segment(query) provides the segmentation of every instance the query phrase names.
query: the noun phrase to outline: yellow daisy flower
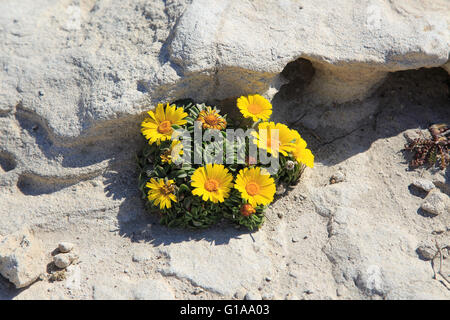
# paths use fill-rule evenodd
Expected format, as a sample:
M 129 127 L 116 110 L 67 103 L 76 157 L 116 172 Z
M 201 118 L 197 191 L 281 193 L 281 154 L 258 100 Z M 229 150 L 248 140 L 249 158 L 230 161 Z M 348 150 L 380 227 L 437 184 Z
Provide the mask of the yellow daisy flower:
M 302 163 L 311 168 L 315 167 L 314 166 L 314 156 L 310 150 L 306 148 L 307 144 L 305 140 L 301 138 L 300 134 L 295 130 L 293 128 L 292 131 L 294 133 L 295 139 L 295 147 L 293 151 L 292 152 L 293 156 L 296 158 L 297 162 Z
M 169 149 L 164 152 L 160 155 L 161 161 L 164 163 L 172 164 L 175 161 L 182 155 L 183 155 L 183 146 L 180 140 L 173 140 Z M 174 156 L 171 155 L 174 154 Z
M 170 180 L 166 181 L 163 179 L 157 179 L 151 178 L 150 182 L 147 182 L 146 186 L 150 189 L 148 193 L 148 199 L 153 202 L 156 206 L 159 205 L 160 209 L 171 208 L 172 202 L 177 202 L 177 199 L 174 193 L 176 185 L 175 186 L 174 180 Z
M 141 125 L 142 126 L 141 131 L 147 140 L 148 139 L 150 144 L 157 143 L 159 146 L 161 141 L 170 140 L 172 135 L 173 131 L 172 125 L 184 125 L 187 121 L 183 119 L 188 115 L 182 107 L 178 108 L 174 105 L 167 104 L 165 110 L 163 104 L 158 104 L 155 111 L 149 111 L 150 118 L 146 118 Z
M 241 169 L 236 178 L 236 181 L 234 187 L 240 191 L 242 198 L 246 200 L 254 207 L 258 205 L 266 205 L 272 202 L 276 189 L 275 183 L 273 178 L 263 169 L 259 167 L 254 167 L 248 168 Z
M 192 175 L 192 180 L 191 184 L 194 188 L 192 194 L 202 197 L 203 201 L 212 201 L 213 203 L 224 202 L 224 199 L 228 197 L 232 184 L 233 177 L 223 165 L 219 164 L 207 164 L 206 167 L 197 168 Z
M 226 128 L 227 124 L 226 120 L 218 113 L 218 110 L 211 108 L 213 107 L 208 106 L 208 107 L 200 112 L 197 121 L 201 121 L 203 129 L 212 129 L 223 130 Z
M 243 96 L 237 99 L 237 106 L 242 114 L 246 118 L 252 118 L 255 122 L 259 120 L 267 121 L 272 113 L 272 106 L 270 102 L 266 99 L 260 95 L 256 94 L 254 95 L 248 95 L 247 97 Z
M 252 134 L 255 138 L 253 141 L 258 147 L 266 150 L 274 156 L 277 157 L 279 152 L 287 157 L 288 152 L 292 152 L 295 147 L 294 141 L 295 137 L 294 133 L 285 125 L 280 123 L 268 122 L 263 122 L 258 125 L 258 132 L 254 131 Z M 274 130 L 278 130 L 278 139 L 274 134 Z

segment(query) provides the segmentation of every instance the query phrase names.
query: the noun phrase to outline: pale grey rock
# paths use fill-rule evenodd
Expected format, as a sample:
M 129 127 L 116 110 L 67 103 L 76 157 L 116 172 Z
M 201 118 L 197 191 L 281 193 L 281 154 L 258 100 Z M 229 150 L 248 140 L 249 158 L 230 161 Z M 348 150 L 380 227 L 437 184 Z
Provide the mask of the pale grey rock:
M 70 290 L 78 290 L 81 288 L 82 278 L 82 272 L 79 264 L 72 264 L 66 268 L 66 278 L 65 287 Z
M 426 244 L 422 244 L 424 245 L 420 245 L 417 249 L 417 252 L 421 258 L 425 260 L 429 260 L 433 259 L 436 255 L 437 251 L 437 248 L 434 246 Z
M 260 294 L 256 292 L 249 292 L 245 295 L 244 300 L 261 300 L 262 298 Z
M 133 253 L 132 260 L 133 262 L 142 263 L 150 260 L 152 256 L 151 252 L 149 252 L 148 248 L 147 250 L 143 249 L 142 249 L 135 250 L 137 251 Z
M 46 260 L 47 255 L 40 240 L 35 237 L 29 229 L 23 229 L 11 234 L 9 234 L 0 241 L 0 274 L 14 284 L 18 288 L 26 287 L 34 282 L 45 272 L 47 263 Z
M 58 250 L 62 253 L 67 253 L 71 251 L 74 247 L 74 244 L 69 242 L 62 242 L 58 244 Z
M 70 253 L 61 253 L 54 256 L 53 259 L 54 264 L 59 268 L 63 269 L 66 268 L 79 258 L 77 253 L 72 252 Z
M 272 293 L 264 293 L 261 298 L 263 299 L 261 300 L 274 300 L 275 298 L 274 294 Z
M 308 197 L 291 206 L 279 201 L 272 206 L 283 219 L 265 225 L 254 243 L 244 236 L 214 245 L 217 233 L 208 234 L 207 240 L 171 242 L 160 249 L 168 254 L 168 261 L 158 260 L 160 271 L 200 285 L 208 291 L 230 295 L 244 286 L 247 291 L 255 290 L 274 269 L 286 275 L 279 285 L 288 287 L 284 293 L 296 291 L 290 281 L 299 282 L 306 275 L 296 270 L 285 270 L 285 260 L 295 259 L 285 250 L 294 232 L 290 226 L 306 216 L 314 216 L 308 244 L 291 246 L 306 253 L 308 276 L 323 282 L 321 291 L 313 287 L 315 294 L 326 297 L 336 292 L 336 283 L 348 289 L 345 298 L 449 298 L 448 290 L 432 278 L 429 263 L 417 259 L 416 248 L 422 233 L 448 227 L 448 214 L 431 220 L 414 215 L 421 201 L 405 193 L 413 175 L 405 171 L 399 152 L 405 142 L 398 134 L 409 128 L 423 127 L 426 122 L 415 122 L 414 115 L 390 123 L 382 110 L 391 106 L 393 118 L 397 109 L 414 107 L 413 99 L 403 106 L 404 97 L 398 91 L 391 93 L 400 100 L 372 98 L 360 102 L 339 103 L 369 96 L 389 72 L 443 66 L 448 72 L 448 0 L 399 1 L 348 1 L 314 0 L 250 1 L 195 0 L 77 1 L 56 3 L 46 0 L 0 1 L 0 218 L 0 234 L 5 235 L 30 223 L 60 237 L 65 229 L 91 237 L 94 241 L 83 248 L 92 250 L 84 267 L 94 276 L 93 292 L 73 291 L 73 296 L 82 297 L 132 299 L 139 272 L 116 272 L 126 268 L 109 256 L 131 260 L 136 252 L 124 250 L 125 242 L 114 237 L 108 246 L 97 245 L 97 240 L 105 235 L 90 227 L 94 224 L 102 230 L 117 230 L 116 234 L 126 237 L 130 228 L 134 236 L 141 237 L 137 218 L 142 210 L 135 194 L 135 166 L 130 159 L 140 144 L 139 127 L 143 112 L 157 102 L 187 97 L 211 101 L 252 93 L 260 93 L 270 98 L 284 85 L 301 81 L 302 88 L 289 104 L 290 116 L 274 110 L 274 121 L 295 120 L 306 111 L 301 124 L 318 134 L 324 144 L 314 170 L 307 170 L 297 189 L 311 186 Z M 337 162 L 341 162 L 350 183 L 321 186 L 337 168 L 326 170 Z M 354 135 L 376 124 L 377 136 Z M 157 242 L 165 234 L 151 231 L 147 236 Z M 272 227 L 284 231 L 274 240 L 270 239 Z M 327 148 L 345 145 L 342 153 L 332 153 Z M 428 103 L 435 95 L 430 89 L 421 101 Z M 448 180 L 448 174 L 440 173 L 440 189 Z M 98 271 L 98 262 L 102 259 L 111 263 Z M 281 71 L 292 64 L 293 77 Z M 416 87 L 413 83 L 400 86 L 412 92 Z M 14 296 L 1 288 L 0 298 Z M 433 119 L 447 119 L 446 114 L 436 113 Z M 318 143 L 308 140 L 313 152 Z M 405 72 L 406 78 L 422 71 Z M 106 279 L 99 281 L 99 273 L 106 273 Z M 301 212 L 293 212 L 297 204 L 302 206 Z M 433 102 L 428 109 L 438 112 Z M 94 177 L 99 185 L 88 183 Z
M 435 186 L 433 182 L 429 180 L 425 179 L 417 179 L 413 181 L 413 185 L 427 192 L 428 192 L 435 188 Z
M 132 290 L 133 296 L 136 300 L 173 300 L 174 296 L 172 292 L 166 284 L 160 280 L 146 280 L 141 282 Z
M 171 300 L 175 298 L 171 288 L 161 279 L 143 279 L 132 281 L 126 276 L 121 278 L 113 277 L 98 277 L 92 288 L 93 290 L 93 298 L 96 300 Z
M 124 288 L 111 287 L 110 285 L 102 284 L 97 284 L 93 286 L 93 299 L 96 300 L 128 300 L 132 299 L 132 297 L 131 293 Z
M 263 235 L 256 233 L 251 236 L 247 235 L 242 235 L 237 239 L 231 238 L 227 245 L 212 245 L 206 241 L 175 243 L 170 246 L 165 246 L 160 249 L 162 253 L 168 257 L 168 266 L 160 269 L 160 272 L 164 275 L 171 275 L 181 279 L 185 279 L 189 281 L 194 285 L 216 293 L 231 297 L 239 288 L 244 287 L 246 288 L 257 285 L 264 279 L 264 277 L 269 275 L 272 264 L 270 258 L 265 252 Z
M 446 19 L 449 12 L 449 4 L 444 0 L 412 2 L 397 1 L 349 1 L 342 3 L 329 0 L 306 0 L 300 4 L 294 0 L 255 3 L 215 0 L 141 1 L 111 2 L 107 0 L 67 3 L 56 6 L 50 1 L 25 0 L 18 5 L 15 1 L 1 1 L 2 56 L 2 110 L 10 110 L 21 101 L 21 109 L 42 120 L 53 136 L 69 141 L 83 133 L 95 135 L 100 133 L 90 130 L 103 121 L 143 112 L 142 100 L 148 95 L 151 102 L 187 97 L 198 100 L 223 99 L 256 92 L 273 96 L 283 82 L 279 75 L 286 65 L 300 57 L 310 60 L 316 72 L 305 92 L 309 98 L 323 103 L 333 101 L 340 102 L 363 98 L 391 71 L 446 65 L 448 58 L 449 39 Z
M 219 99 L 253 91 L 259 86 L 258 91 L 266 91 L 286 64 L 300 56 L 311 60 L 317 73 L 307 91 L 322 99 L 340 101 L 361 98 L 386 75 L 387 71 L 406 69 L 425 64 L 442 66 L 448 59 L 448 34 L 445 21 L 449 8 L 445 1 L 434 2 L 432 7 L 426 3 L 380 2 L 363 2 L 351 1 L 344 4 L 328 1 L 305 1 L 300 5 L 295 1 L 245 3 L 241 2 L 197 0 L 188 7 L 179 22 L 175 35 L 169 46 L 170 60 L 179 66 L 182 73 L 191 75 L 189 85 L 196 81 L 199 85 L 199 96 L 203 97 L 214 90 Z M 222 88 L 217 88 L 200 76 L 202 70 L 216 71 L 215 75 Z M 414 13 L 417 18 L 413 20 L 406 12 Z M 437 20 L 428 18 L 432 11 Z M 250 78 L 258 78 L 258 82 L 251 82 Z M 363 45 L 368 41 L 372 44 Z M 421 24 L 423 29 L 417 28 Z
M 244 299 L 245 295 L 246 295 L 246 291 L 242 288 L 238 289 L 234 294 L 233 297 L 240 300 Z
M 422 209 L 434 215 L 448 214 L 450 211 L 450 197 L 443 193 L 438 190 L 434 190 L 425 197 L 424 201 L 421 205 L 421 209 Z

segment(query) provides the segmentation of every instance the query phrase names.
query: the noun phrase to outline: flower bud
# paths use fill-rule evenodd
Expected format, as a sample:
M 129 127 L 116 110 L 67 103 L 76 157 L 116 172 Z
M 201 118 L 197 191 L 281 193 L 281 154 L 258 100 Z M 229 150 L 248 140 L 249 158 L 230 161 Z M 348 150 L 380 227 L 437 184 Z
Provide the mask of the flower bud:
M 247 217 L 255 213 L 256 211 L 252 205 L 250 204 L 243 204 L 240 209 L 242 215 Z
M 285 165 L 287 170 L 293 170 L 295 166 L 295 163 L 293 161 L 289 160 L 288 160 Z

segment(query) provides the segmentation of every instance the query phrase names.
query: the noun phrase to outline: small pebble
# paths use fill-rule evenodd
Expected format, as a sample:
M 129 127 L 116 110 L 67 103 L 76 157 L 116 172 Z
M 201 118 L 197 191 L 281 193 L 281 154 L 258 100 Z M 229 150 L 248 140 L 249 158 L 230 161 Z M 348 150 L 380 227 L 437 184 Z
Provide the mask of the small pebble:
M 62 253 L 67 253 L 71 251 L 74 247 L 74 244 L 73 244 L 69 242 L 62 242 L 58 244 L 58 250 Z
M 425 191 L 428 192 L 435 188 L 435 186 L 433 182 L 429 180 L 425 179 L 416 179 L 412 184 L 416 187 Z
M 422 259 L 426 260 L 430 260 L 434 258 L 437 251 L 437 249 L 436 248 L 429 245 L 422 245 L 417 248 L 417 252 Z
M 261 300 L 262 298 L 260 294 L 252 292 L 249 292 L 245 295 L 244 300 Z
M 58 254 L 54 256 L 54 263 L 57 267 L 62 269 L 66 268 L 76 260 L 78 259 L 78 255 L 71 253 L 67 254 Z
M 450 212 L 450 198 L 445 194 L 437 190 L 432 190 L 425 198 L 423 203 L 422 203 L 421 207 L 423 210 L 435 215 L 445 214 Z
M 266 293 L 262 295 L 262 300 L 272 300 L 274 299 L 274 295 L 271 293 Z
M 345 180 L 345 175 L 341 172 L 339 171 L 337 172 L 331 176 L 330 180 L 330 184 L 332 184 L 342 182 Z
M 237 299 L 241 300 L 243 299 L 245 295 L 245 291 L 243 289 L 239 289 L 239 290 L 235 292 L 234 297 Z

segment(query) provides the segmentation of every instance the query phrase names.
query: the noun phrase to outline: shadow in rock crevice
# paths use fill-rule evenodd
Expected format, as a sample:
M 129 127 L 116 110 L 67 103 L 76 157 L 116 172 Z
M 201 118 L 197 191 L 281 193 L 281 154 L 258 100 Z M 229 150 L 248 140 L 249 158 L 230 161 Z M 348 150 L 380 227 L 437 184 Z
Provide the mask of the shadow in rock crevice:
M 9 153 L 4 151 L 0 151 L 0 172 L 7 172 L 12 170 L 15 169 L 17 165 L 15 159 L 13 155 Z
M 27 287 L 23 288 L 16 288 L 13 283 L 10 282 L 5 278 L 0 275 L 0 300 L 12 300 L 16 297 L 22 292 L 27 289 Z
M 326 105 L 314 105 L 306 101 L 302 94 L 307 82 L 300 83 L 296 82 L 283 86 L 273 100 L 273 117 L 275 121 L 284 123 L 298 130 L 308 143 L 309 147 L 316 156 L 316 161 L 328 166 L 337 164 L 357 154 L 368 150 L 374 141 L 394 136 L 409 129 L 426 129 L 433 123 L 450 123 L 450 75 L 441 68 L 422 68 L 417 70 L 402 71 L 390 73 L 385 80 L 372 95 L 362 101 L 354 101 L 342 104 Z

